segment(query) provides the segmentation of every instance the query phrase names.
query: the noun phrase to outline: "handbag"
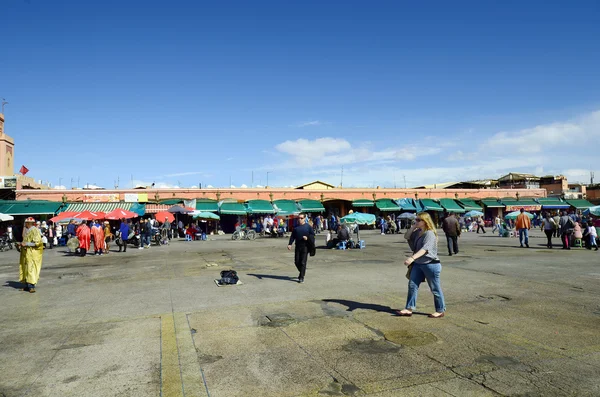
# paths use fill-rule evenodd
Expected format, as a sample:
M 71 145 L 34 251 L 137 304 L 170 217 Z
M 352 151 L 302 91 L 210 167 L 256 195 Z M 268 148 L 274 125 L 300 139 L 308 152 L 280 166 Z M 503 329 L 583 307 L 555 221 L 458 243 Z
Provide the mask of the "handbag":
M 410 280 L 411 271 L 412 271 L 413 264 L 411 263 L 407 268 L 406 278 Z

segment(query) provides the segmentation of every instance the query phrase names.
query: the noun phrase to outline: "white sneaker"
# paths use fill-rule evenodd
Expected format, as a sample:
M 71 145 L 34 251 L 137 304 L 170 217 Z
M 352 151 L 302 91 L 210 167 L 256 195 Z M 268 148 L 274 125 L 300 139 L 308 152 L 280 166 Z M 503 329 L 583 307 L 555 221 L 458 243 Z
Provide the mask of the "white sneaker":
M 138 249 L 142 250 L 143 249 L 144 249 L 141 245 Z

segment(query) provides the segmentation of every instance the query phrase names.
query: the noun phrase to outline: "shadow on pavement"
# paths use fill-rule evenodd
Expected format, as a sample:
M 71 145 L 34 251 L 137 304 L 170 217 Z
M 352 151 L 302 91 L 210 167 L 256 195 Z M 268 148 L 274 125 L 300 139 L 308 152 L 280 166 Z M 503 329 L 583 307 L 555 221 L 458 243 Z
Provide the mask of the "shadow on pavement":
M 249 273 L 246 275 L 255 277 L 259 279 L 267 278 L 268 279 L 274 279 L 281 280 L 292 281 L 295 279 L 294 278 L 287 276 L 280 276 L 264 274 L 257 274 Z
M 15 289 L 19 289 L 23 287 L 23 284 L 19 282 L 11 281 L 7 281 L 5 285 L 2 286 L 5 287 L 10 287 Z
M 354 301 L 339 299 L 324 299 L 321 301 L 328 303 L 337 303 L 342 305 L 347 306 L 347 311 L 351 312 L 358 309 L 370 310 L 392 314 L 398 317 L 397 311 L 398 309 L 393 309 L 388 306 L 386 306 L 375 304 L 365 303 Z M 413 315 L 428 315 L 428 313 L 425 313 L 413 311 Z

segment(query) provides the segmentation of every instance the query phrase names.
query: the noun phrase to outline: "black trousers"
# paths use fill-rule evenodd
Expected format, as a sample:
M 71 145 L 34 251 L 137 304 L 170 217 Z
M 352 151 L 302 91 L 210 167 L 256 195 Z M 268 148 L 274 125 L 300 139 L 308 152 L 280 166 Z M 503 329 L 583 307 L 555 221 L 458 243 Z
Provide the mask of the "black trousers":
M 482 230 L 484 234 L 486 233 L 484 227 L 478 224 L 477 227 L 476 233 L 479 233 L 480 228 Z
M 446 235 L 449 255 L 453 253 L 456 254 L 459 252 L 458 245 L 458 237 L 456 236 L 452 236 Z
M 122 242 L 124 251 L 122 252 L 126 252 L 128 240 L 127 239 L 123 239 Z
M 548 230 L 544 230 L 545 233 L 547 238 L 547 247 L 552 248 L 552 239 L 554 232 L 554 230 L 552 229 Z
M 295 265 L 299 272 L 299 279 L 304 279 L 306 270 L 307 261 L 308 253 L 308 249 L 307 245 L 303 244 L 296 244 L 295 249 Z

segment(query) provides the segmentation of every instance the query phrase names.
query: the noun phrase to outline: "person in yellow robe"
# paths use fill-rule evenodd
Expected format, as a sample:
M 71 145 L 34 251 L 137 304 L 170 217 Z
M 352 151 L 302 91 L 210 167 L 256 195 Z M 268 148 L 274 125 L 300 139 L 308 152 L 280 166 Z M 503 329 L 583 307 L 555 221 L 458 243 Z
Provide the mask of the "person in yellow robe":
M 25 285 L 21 290 L 28 291 L 31 293 L 35 293 L 35 286 L 38 281 L 42 264 L 43 246 L 41 233 L 35 224 L 35 219 L 30 217 L 25 220 L 25 225 L 23 233 L 23 242 L 21 243 L 20 268 L 19 276 L 20 282 Z

